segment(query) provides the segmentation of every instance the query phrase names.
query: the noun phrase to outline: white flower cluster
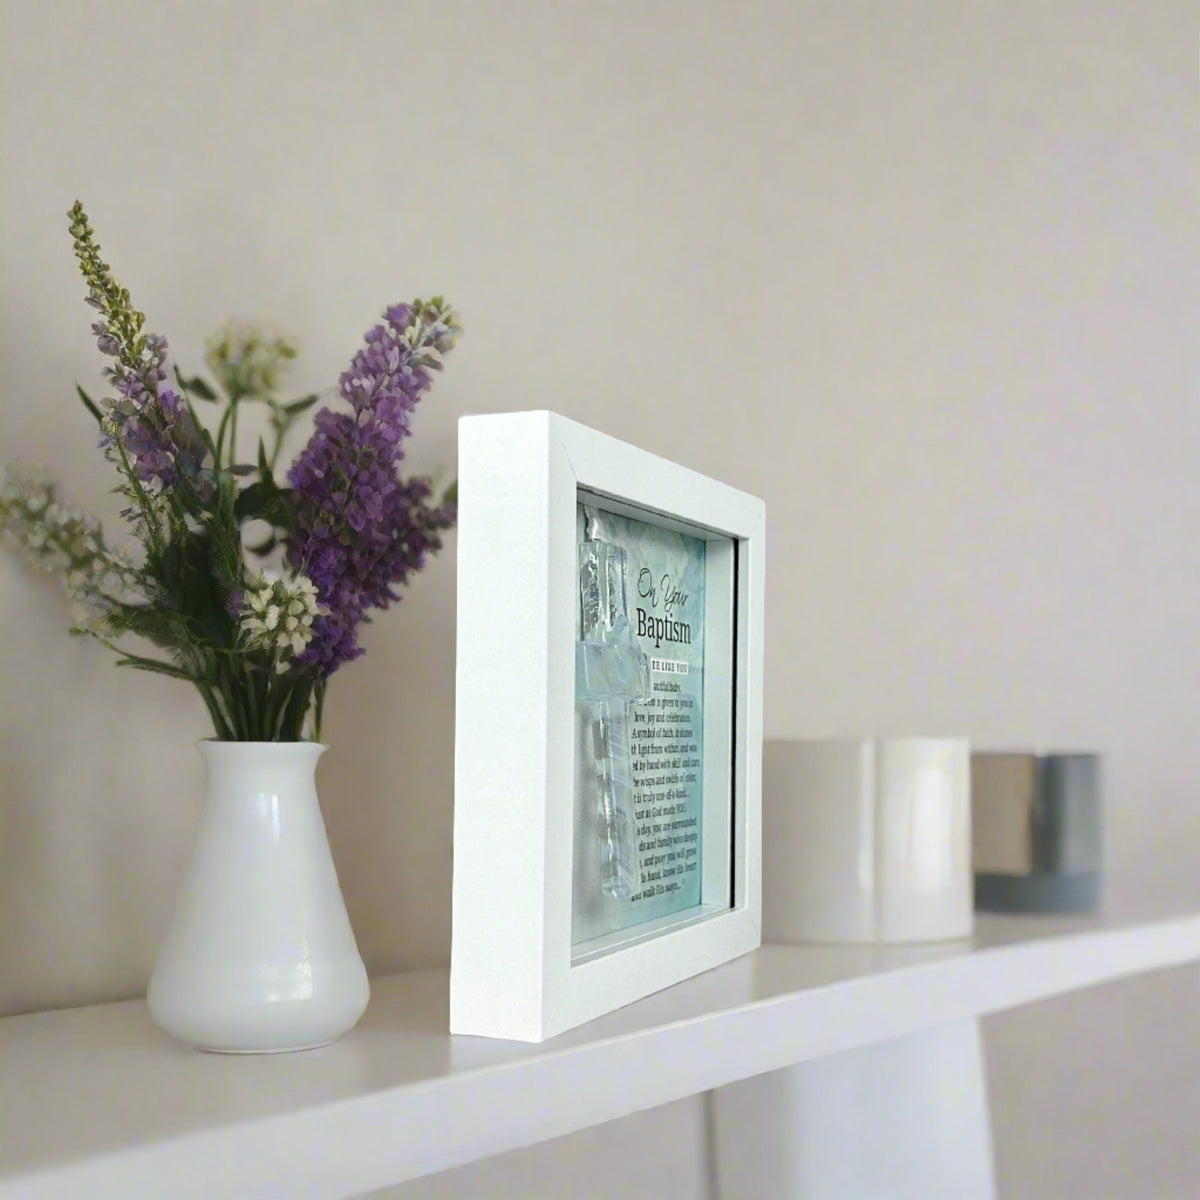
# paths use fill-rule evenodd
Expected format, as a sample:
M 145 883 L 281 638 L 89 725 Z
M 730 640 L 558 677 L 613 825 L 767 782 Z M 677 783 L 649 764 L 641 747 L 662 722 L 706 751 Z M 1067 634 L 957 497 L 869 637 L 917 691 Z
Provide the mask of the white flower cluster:
M 228 395 L 263 397 L 273 394 L 279 386 L 289 362 L 297 356 L 298 348 L 296 341 L 275 329 L 269 322 L 233 318 L 206 340 L 206 361 Z
M 56 499 L 53 484 L 43 479 L 19 476 L 0 469 L 0 529 L 5 541 L 22 554 L 29 563 L 47 572 L 62 575 L 71 598 L 85 602 L 98 600 L 105 597 L 119 599 L 126 589 L 136 588 L 140 577 L 134 565 L 104 545 L 99 524 L 94 519 Z
M 286 672 L 294 658 L 304 651 L 312 637 L 312 625 L 315 618 L 328 612 L 318 601 L 317 588 L 305 574 L 286 574 L 281 577 L 264 571 L 244 592 L 245 608 L 240 619 L 240 626 L 248 648 L 271 655 L 277 674 Z

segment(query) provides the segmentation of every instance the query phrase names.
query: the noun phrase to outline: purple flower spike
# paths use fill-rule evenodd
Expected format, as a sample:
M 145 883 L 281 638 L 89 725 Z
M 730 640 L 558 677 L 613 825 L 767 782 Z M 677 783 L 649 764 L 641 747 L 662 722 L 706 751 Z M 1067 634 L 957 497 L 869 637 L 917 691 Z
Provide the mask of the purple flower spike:
M 336 413 L 327 407 L 317 414 L 313 435 L 290 471 L 297 528 L 289 549 L 289 565 L 311 577 L 328 612 L 313 623 L 313 639 L 300 662 L 317 666 L 325 676 L 362 653 L 356 636 L 370 609 L 383 608 L 400 599 L 399 589 L 441 544 L 440 533 L 454 523 L 453 507 L 432 505 L 429 485 L 422 479 L 401 480 L 397 473 L 413 410 L 430 383 L 429 367 L 441 367 L 435 355 L 451 346 L 458 329 L 453 313 L 436 301 L 429 305 L 394 305 L 385 312 L 385 321 L 367 332 L 364 344 L 340 379 L 339 393 L 354 411 Z
M 205 450 L 203 438 L 181 396 L 168 384 L 167 343 L 162 336 L 148 335 L 145 340 L 145 352 L 136 369 L 128 369 L 119 363 L 108 371 L 122 399 L 112 406 L 105 421 L 102 444 L 116 439 L 129 455 L 134 471 L 143 483 L 157 482 L 166 487 L 176 484 L 181 474 L 199 488 L 206 484 L 202 472 Z M 105 349 L 106 342 L 117 343 L 105 326 L 98 323 L 92 328 L 104 330 L 96 336 L 101 352 L 116 353 Z

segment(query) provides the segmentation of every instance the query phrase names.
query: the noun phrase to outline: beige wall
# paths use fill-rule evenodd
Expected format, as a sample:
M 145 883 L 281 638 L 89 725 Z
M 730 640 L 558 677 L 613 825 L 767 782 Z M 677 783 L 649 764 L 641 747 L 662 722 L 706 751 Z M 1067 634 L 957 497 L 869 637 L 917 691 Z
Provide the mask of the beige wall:
M 1097 746 L 1108 754 L 1111 848 L 1117 896 L 1197 887 L 1200 663 L 1200 414 L 1196 384 L 1197 7 L 1189 2 L 621 3 L 27 4 L 4 0 L 0 74 L 3 120 L 0 448 L 3 457 L 45 461 L 86 506 L 113 518 L 108 476 L 71 389 L 98 374 L 62 214 L 78 194 L 93 213 L 108 258 L 187 368 L 196 365 L 203 333 L 232 312 L 271 314 L 306 344 L 296 386 L 332 382 L 382 304 L 442 289 L 463 309 L 469 331 L 419 418 L 414 464 L 452 467 L 455 418 L 465 412 L 548 406 L 766 497 L 771 524 L 767 733 L 960 731 L 985 744 Z M 55 591 L 0 560 L 0 1012 L 137 993 L 143 987 L 192 830 L 203 708 L 184 691 L 154 679 L 117 675 L 97 647 L 68 640 Z M 370 654 L 335 680 L 321 791 L 359 943 L 375 971 L 446 960 L 449 937 L 454 541 L 367 638 Z

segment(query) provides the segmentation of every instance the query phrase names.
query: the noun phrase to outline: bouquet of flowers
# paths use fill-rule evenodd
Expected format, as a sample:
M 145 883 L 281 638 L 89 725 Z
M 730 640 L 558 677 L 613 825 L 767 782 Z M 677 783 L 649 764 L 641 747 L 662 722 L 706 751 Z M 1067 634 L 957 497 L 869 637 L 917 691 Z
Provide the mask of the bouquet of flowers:
M 61 575 L 82 612 L 76 628 L 119 653 L 118 663 L 193 683 L 207 704 L 218 740 L 299 741 L 311 712 L 311 734 L 317 739 L 328 676 L 362 652 L 357 634 L 371 612 L 399 600 L 399 589 L 441 545 L 441 533 L 454 523 L 454 488 L 436 499 L 428 480 L 398 475 L 413 410 L 461 332 L 457 316 L 441 297 L 393 305 L 370 332 L 338 383 L 339 406 L 317 411 L 313 433 L 282 479 L 275 473 L 285 438 L 297 419 L 320 400 L 316 394 L 286 403 L 275 395 L 284 369 L 297 350 L 289 339 L 251 325 L 232 323 L 209 340 L 206 358 L 216 384 L 170 367 L 166 339 L 145 330 L 145 320 L 103 260 L 87 215 L 78 201 L 69 213 L 75 250 L 97 318 L 91 328 L 105 357 L 108 394 L 97 401 L 78 388 L 80 399 L 99 425 L 99 445 L 115 469 L 132 538 L 129 548 L 111 548 L 96 521 L 61 501 L 53 483 L 23 474 L 0 471 L 0 531 L 31 560 Z M 239 457 L 238 416 L 244 405 L 264 405 L 269 432 L 249 462 Z M 143 639 L 162 652 L 135 653 L 116 643 L 127 636 Z M 212 406 L 214 434 L 199 416 L 201 406 Z

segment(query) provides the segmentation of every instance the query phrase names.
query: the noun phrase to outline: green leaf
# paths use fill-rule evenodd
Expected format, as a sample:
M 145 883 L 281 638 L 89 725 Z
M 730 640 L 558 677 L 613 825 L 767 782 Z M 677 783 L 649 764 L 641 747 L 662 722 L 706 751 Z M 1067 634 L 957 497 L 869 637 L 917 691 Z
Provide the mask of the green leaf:
M 76 385 L 76 390 L 79 397 L 84 405 L 98 423 L 102 422 L 102 415 L 98 407 L 87 393 L 80 386 Z
M 220 461 L 224 446 L 225 434 L 235 405 L 231 404 L 226 405 L 219 422 L 216 443 L 216 453 L 214 457 L 215 464 L 218 468 L 222 465 Z
M 262 437 L 260 437 L 258 448 L 258 469 L 261 479 L 265 482 L 273 483 L 272 471 L 268 461 L 265 443 Z
M 294 511 L 291 504 L 291 489 L 279 492 L 277 496 L 265 506 L 262 515 L 262 519 L 267 521 L 274 527 L 290 534 L 295 533 L 295 522 Z
M 440 506 L 457 505 L 458 497 L 458 481 L 456 477 L 447 487 L 442 494 L 439 503 Z
M 251 519 L 261 519 L 277 527 L 291 531 L 293 518 L 290 500 L 292 494 L 291 489 L 280 489 L 272 479 L 268 478 L 250 485 L 239 494 L 234 509 L 235 518 L 240 522 Z
M 156 660 L 145 659 L 135 656 L 127 656 L 117 660 L 115 665 L 119 667 L 126 667 L 164 675 L 189 682 L 194 682 L 194 678 L 187 672 L 168 663 Z
M 231 471 L 224 471 L 217 474 L 219 510 L 229 515 L 236 515 L 237 490 L 236 479 Z
M 261 518 L 264 509 L 274 497 L 274 493 L 278 490 L 273 483 L 269 484 L 265 481 L 258 481 L 241 491 L 237 498 L 234 509 L 234 515 L 239 522 L 249 519 Z
M 208 401 L 218 401 L 218 394 L 202 377 L 196 376 L 186 380 L 176 366 L 174 372 L 178 383 L 185 391 L 201 399 Z
M 293 416 L 301 414 L 309 409 L 318 402 L 320 398 L 319 394 L 313 394 L 288 403 L 282 406 L 283 411 Z

